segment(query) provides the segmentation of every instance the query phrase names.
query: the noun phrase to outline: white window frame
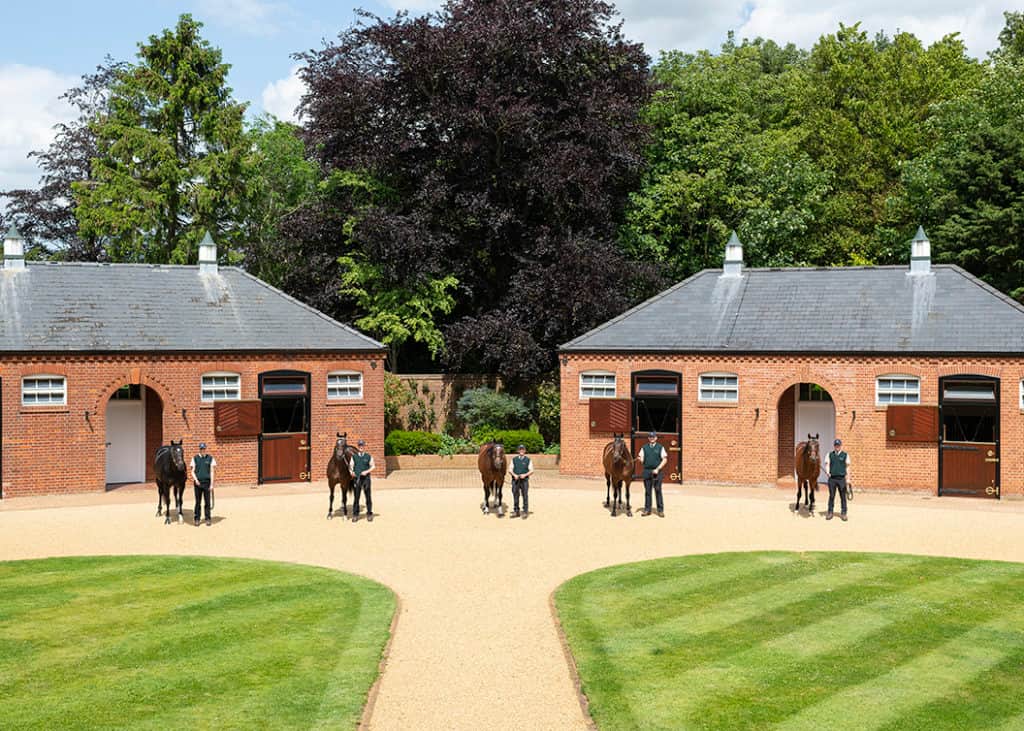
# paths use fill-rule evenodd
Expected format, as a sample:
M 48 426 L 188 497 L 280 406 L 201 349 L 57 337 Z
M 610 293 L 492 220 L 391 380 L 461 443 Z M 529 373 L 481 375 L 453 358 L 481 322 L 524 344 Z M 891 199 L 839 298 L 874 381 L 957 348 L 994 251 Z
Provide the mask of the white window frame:
M 698 401 L 702 403 L 731 404 L 739 403 L 739 379 L 738 374 L 730 372 L 706 372 L 699 374 L 697 382 L 698 394 Z M 734 379 L 736 384 L 724 383 L 712 383 L 705 384 L 705 378 L 716 379 Z M 722 398 L 714 395 L 710 397 L 704 396 L 707 390 L 715 394 L 723 394 Z
M 39 406 L 58 406 L 67 405 L 67 377 L 63 375 L 43 373 L 24 376 L 21 381 L 21 404 L 28 407 Z M 28 393 L 35 398 L 30 401 L 25 400 Z M 26 387 L 30 382 L 34 384 L 28 391 Z M 39 400 L 40 396 L 45 396 L 46 400 Z M 45 386 L 39 384 L 43 381 L 47 382 Z
M 882 407 L 891 405 L 911 405 L 920 404 L 920 378 L 915 375 L 894 373 L 895 374 L 885 374 L 877 376 L 875 380 L 875 405 Z M 882 382 L 895 380 L 906 381 L 912 381 L 916 384 L 914 388 L 903 387 L 897 388 L 890 387 L 883 389 Z M 899 400 L 892 400 L 893 395 L 901 396 Z M 883 395 L 891 398 L 883 400 Z M 907 397 L 913 396 L 912 400 Z
M 201 374 L 200 381 L 201 403 L 213 403 L 217 401 L 241 400 L 241 376 L 238 372 L 216 371 Z M 208 386 L 205 380 L 209 378 L 235 379 L 235 385 L 227 383 L 222 384 L 212 383 Z M 224 396 L 217 396 L 218 392 L 223 392 Z
M 1024 411 L 1024 379 L 1019 381 L 1019 408 Z
M 592 398 L 609 398 L 614 399 L 617 395 L 617 378 L 614 372 L 602 370 L 590 370 L 579 373 L 579 395 L 581 400 L 588 400 Z M 600 384 L 592 383 L 586 384 L 583 380 L 587 377 L 597 377 L 611 378 L 610 384 L 606 381 Z M 610 388 L 611 393 L 607 393 Z
M 334 401 L 355 400 L 363 400 L 363 378 L 364 374 L 360 371 L 346 370 L 336 370 L 328 373 L 326 383 L 328 400 Z M 358 380 L 353 382 L 332 384 L 331 379 L 336 376 L 357 376 Z M 353 393 L 347 393 L 344 395 L 338 395 L 337 391 L 350 391 L 354 386 L 357 390 Z M 337 392 L 332 396 L 332 388 Z

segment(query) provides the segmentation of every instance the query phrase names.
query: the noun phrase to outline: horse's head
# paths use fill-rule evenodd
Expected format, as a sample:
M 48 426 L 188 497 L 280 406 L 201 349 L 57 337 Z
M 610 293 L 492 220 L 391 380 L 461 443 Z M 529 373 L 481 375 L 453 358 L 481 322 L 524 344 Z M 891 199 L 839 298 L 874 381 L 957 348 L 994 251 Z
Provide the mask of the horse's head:
M 503 444 L 499 442 L 493 443 L 492 454 L 492 464 L 495 470 L 501 470 L 505 461 L 505 456 Z
M 820 461 L 819 446 L 819 434 L 812 435 L 808 434 L 807 448 L 806 453 L 807 458 L 814 460 Z
M 334 450 L 334 456 L 338 461 L 346 461 L 347 437 L 347 432 L 344 434 L 338 433 Z
M 170 451 L 172 462 L 177 470 L 184 472 L 186 468 L 183 446 L 183 439 L 176 442 L 172 440 L 170 446 Z
M 616 463 L 623 462 L 632 463 L 630 452 L 624 438 L 624 433 L 613 433 L 613 441 L 611 445 L 611 454 L 613 459 Z

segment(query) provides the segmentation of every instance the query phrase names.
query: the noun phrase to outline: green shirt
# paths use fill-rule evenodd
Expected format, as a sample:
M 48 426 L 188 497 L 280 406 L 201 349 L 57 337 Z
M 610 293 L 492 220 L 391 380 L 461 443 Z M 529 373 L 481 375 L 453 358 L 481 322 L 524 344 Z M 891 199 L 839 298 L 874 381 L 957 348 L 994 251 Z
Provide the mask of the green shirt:
M 642 448 L 643 468 L 651 470 L 656 469 L 662 461 L 664 454 L 664 447 L 657 443 L 653 444 L 647 443 Z
M 829 455 L 829 468 L 831 477 L 845 477 L 847 473 L 847 453 L 842 451 L 838 452 L 833 451 Z
M 530 459 L 527 455 L 520 456 L 518 455 L 512 458 L 512 473 L 515 475 L 523 475 L 530 471 Z
M 211 471 L 212 455 L 207 454 L 205 455 L 196 455 L 194 458 L 195 469 L 194 470 L 196 480 L 200 482 L 206 482 L 211 480 Z
M 358 476 L 367 470 L 370 466 L 372 458 L 368 452 L 355 453 L 352 458 L 354 473 Z

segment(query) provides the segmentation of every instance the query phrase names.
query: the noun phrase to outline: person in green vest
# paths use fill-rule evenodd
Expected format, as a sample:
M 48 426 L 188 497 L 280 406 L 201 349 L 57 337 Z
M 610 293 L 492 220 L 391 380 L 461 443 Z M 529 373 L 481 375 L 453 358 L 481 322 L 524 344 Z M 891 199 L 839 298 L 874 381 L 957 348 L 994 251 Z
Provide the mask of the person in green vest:
M 214 481 L 215 468 L 217 463 L 214 457 L 206 452 L 206 444 L 202 443 L 198 444 L 199 453 L 193 457 L 190 466 L 192 478 L 194 485 L 195 502 L 194 513 L 194 525 L 199 526 L 201 517 L 201 502 L 205 507 L 205 522 L 208 526 L 212 524 L 211 515 L 211 497 Z
M 361 439 L 357 441 L 357 452 L 351 456 L 349 465 L 356 480 L 355 485 L 353 512 L 353 521 L 358 520 L 360 509 L 360 493 L 364 491 L 367 513 L 367 520 L 372 523 L 374 515 L 372 509 L 371 486 L 371 474 L 375 466 L 373 458 L 368 452 L 364 451 L 365 441 Z
M 643 475 L 645 494 L 645 502 L 641 517 L 651 515 L 651 498 L 652 488 L 655 493 L 658 517 L 664 517 L 664 510 L 662 488 L 662 472 L 667 462 L 668 457 L 666 451 L 662 445 L 658 444 L 656 432 L 650 431 L 647 444 L 642 447 L 636 459 L 642 461 Z
M 842 443 L 838 438 L 834 440 L 834 449 L 828 453 L 825 459 L 824 469 L 828 477 L 829 498 L 826 519 L 831 520 L 833 515 L 835 496 L 838 490 L 841 500 L 841 508 L 840 519 L 847 522 L 847 478 L 849 474 L 850 464 L 849 455 L 841 449 Z
M 526 455 L 526 448 L 524 444 L 518 444 L 517 455 L 512 459 L 511 472 L 514 508 L 511 518 L 520 517 L 519 505 L 520 493 L 522 496 L 523 509 L 522 518 L 527 518 L 529 514 L 528 499 L 529 479 L 534 470 L 531 459 Z

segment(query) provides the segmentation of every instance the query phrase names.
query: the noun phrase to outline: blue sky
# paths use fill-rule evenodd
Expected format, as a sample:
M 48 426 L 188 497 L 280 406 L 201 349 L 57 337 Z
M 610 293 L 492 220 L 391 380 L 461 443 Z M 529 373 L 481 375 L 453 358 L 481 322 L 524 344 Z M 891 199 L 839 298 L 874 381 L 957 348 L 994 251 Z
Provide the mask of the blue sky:
M 39 173 L 26 153 L 46 146 L 52 138 L 52 127 L 70 113 L 56 98 L 109 54 L 116 59 L 133 59 L 139 42 L 173 24 L 181 13 L 188 12 L 205 24 L 204 36 L 223 51 L 225 61 L 232 65 L 229 80 L 237 98 L 249 102 L 252 113 L 268 111 L 288 118 L 302 92 L 291 53 L 321 47 L 323 39 L 331 39 L 355 21 L 356 6 L 386 16 L 402 8 L 414 13 L 437 8 L 440 0 L 377 0 L 353 3 L 349 0 L 102 0 L 37 0 L 33 2 L 5 3 L 0 55 L 0 189 L 34 186 Z M 624 20 L 626 36 L 643 42 L 654 57 L 659 49 L 717 48 L 731 29 L 740 37 L 763 36 L 808 47 L 822 34 L 835 31 L 840 21 L 849 24 L 860 21 L 869 32 L 907 30 L 929 43 L 951 32 L 959 32 L 974 55 L 982 56 L 995 45 L 1004 10 L 1024 9 L 1024 0 L 980 1 L 966 4 L 961 0 L 762 0 L 620 0 L 616 4 Z

